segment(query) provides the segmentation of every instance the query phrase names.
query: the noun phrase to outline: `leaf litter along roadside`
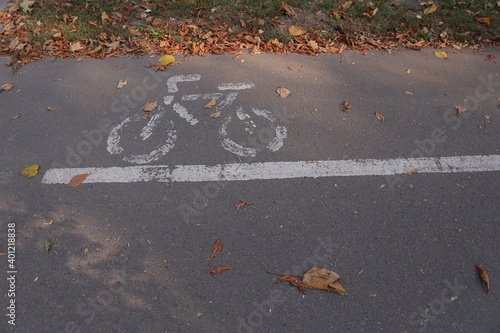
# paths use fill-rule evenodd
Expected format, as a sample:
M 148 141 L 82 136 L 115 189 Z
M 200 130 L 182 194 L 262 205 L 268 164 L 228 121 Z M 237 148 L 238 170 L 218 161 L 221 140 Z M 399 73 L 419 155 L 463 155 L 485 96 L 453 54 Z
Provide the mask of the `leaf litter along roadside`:
M 500 20 L 495 19 L 500 12 L 500 6 L 490 0 L 479 0 L 473 3 L 430 3 L 412 4 L 394 1 L 386 2 L 378 0 L 370 3 L 343 1 L 336 3 L 326 0 L 290 2 L 274 0 L 239 2 L 221 2 L 215 7 L 208 6 L 206 1 L 168 2 L 153 0 L 143 4 L 128 0 L 103 2 L 75 1 L 64 2 L 49 0 L 37 1 L 10 2 L 5 10 L 0 13 L 0 53 L 14 56 L 11 63 L 17 67 L 47 56 L 64 57 L 84 56 L 101 59 L 113 56 L 125 56 L 151 54 L 169 54 L 162 58 L 162 63 L 169 64 L 173 59 L 172 54 L 194 55 L 215 54 L 241 54 L 241 50 L 249 50 L 254 54 L 265 52 L 282 53 L 286 52 L 315 55 L 321 53 L 340 53 L 346 49 L 366 51 L 373 49 L 389 50 L 399 46 L 418 50 L 427 46 L 441 47 L 448 46 L 477 48 L 481 45 L 500 45 Z

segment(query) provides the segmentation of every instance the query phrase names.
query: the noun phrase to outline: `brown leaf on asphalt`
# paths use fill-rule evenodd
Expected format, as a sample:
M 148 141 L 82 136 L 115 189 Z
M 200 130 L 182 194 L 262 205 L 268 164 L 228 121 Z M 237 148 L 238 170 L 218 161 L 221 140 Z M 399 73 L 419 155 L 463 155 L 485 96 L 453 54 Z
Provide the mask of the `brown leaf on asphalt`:
M 306 293 L 306 286 L 304 282 L 299 278 L 297 276 L 293 275 L 289 274 L 291 275 L 285 275 L 280 278 L 275 282 L 278 283 L 286 281 L 290 282 L 290 283 L 298 288 L 301 292 Z
M 7 83 L 1 86 L 0 87 L 0 92 L 3 91 L 8 91 L 12 89 L 14 85 L 14 82 L 9 82 L 11 83 Z
M 47 111 L 52 111 L 56 109 L 55 107 L 47 107 Z
M 239 200 L 240 203 L 239 204 L 235 204 L 235 209 L 239 211 L 243 206 L 248 205 L 252 205 L 252 203 L 242 200 Z
M 343 104 L 343 111 L 346 112 L 351 108 L 352 108 L 352 105 L 349 105 L 349 100 L 346 100 Z
M 288 97 L 291 93 L 291 91 L 283 87 L 281 87 L 276 90 L 276 91 L 282 99 L 284 99 Z
M 285 11 L 286 15 L 291 16 L 295 16 L 296 14 L 293 8 L 290 6 L 284 1 L 283 1 L 280 6 L 279 10 L 281 10 Z
M 375 111 L 374 113 L 377 119 L 381 121 L 384 121 L 385 120 L 384 116 L 382 116 L 379 112 Z
M 485 284 L 485 291 L 487 295 L 490 289 L 490 280 L 488 275 L 486 271 L 482 266 L 482 265 L 479 264 L 475 266 L 481 279 Z
M 125 66 L 115 65 L 116 68 L 121 69 L 125 68 Z
M 83 183 L 85 180 L 90 174 L 86 173 L 87 174 L 80 174 L 73 176 L 67 185 L 67 186 L 72 187 L 76 187 Z
M 212 265 L 213 259 L 219 254 L 222 249 L 222 247 L 223 245 L 221 240 L 219 239 L 217 239 L 213 247 L 211 255 L 209 259 L 208 258 L 209 266 Z
M 420 169 L 416 168 L 414 169 L 413 169 L 404 173 L 406 175 L 411 175 L 415 174 L 419 172 L 419 170 Z
M 226 270 L 232 270 L 236 268 L 232 267 L 222 266 L 224 267 L 219 267 L 215 268 L 210 271 L 210 274 L 218 274 Z
M 213 108 L 211 107 L 215 106 L 216 102 L 216 100 L 217 99 L 213 98 L 204 106 L 205 109 L 209 108 Z
M 210 118 L 219 118 L 221 115 L 221 111 L 218 111 L 210 115 Z
M 457 105 L 456 107 L 455 105 L 455 108 L 457 112 L 457 117 L 460 117 L 462 113 L 464 113 L 466 111 L 466 107 L 461 105 Z
M 487 61 L 491 61 L 497 58 L 496 57 L 494 54 L 490 54 L 488 58 L 484 60 Z
M 341 278 L 338 274 L 326 268 L 313 267 L 308 271 L 304 275 L 303 281 L 305 284 L 306 288 L 313 289 L 317 289 L 335 292 L 341 295 L 345 295 L 347 293 L 343 287 L 338 283 L 334 283 Z
M 143 106 L 143 110 L 146 112 L 149 112 L 155 109 L 158 105 L 157 101 L 153 102 L 149 102 L 147 103 Z

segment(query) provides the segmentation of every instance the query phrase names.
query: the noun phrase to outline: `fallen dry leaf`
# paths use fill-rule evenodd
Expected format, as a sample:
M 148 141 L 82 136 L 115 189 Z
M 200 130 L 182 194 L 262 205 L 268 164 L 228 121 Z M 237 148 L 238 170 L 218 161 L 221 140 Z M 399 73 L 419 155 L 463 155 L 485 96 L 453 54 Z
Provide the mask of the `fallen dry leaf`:
M 116 68 L 121 69 L 125 68 L 125 66 L 115 65 Z
M 427 15 L 432 13 L 436 11 L 437 10 L 437 6 L 436 5 L 432 5 L 432 6 L 426 8 L 423 12 L 424 15 Z
M 165 66 L 170 64 L 174 62 L 175 62 L 175 57 L 171 55 L 165 55 L 160 58 L 159 59 L 160 64 Z
M 477 21 L 480 23 L 485 23 L 489 25 L 493 23 L 493 19 L 491 15 L 485 15 L 477 17 Z
M 351 108 L 352 108 L 352 105 L 349 105 L 349 100 L 346 100 L 343 104 L 343 111 L 346 112 Z
M 443 51 L 435 51 L 434 54 L 437 57 L 443 59 L 447 59 L 448 57 L 447 53 Z
M 27 178 L 31 178 L 34 177 L 38 174 L 39 166 L 38 164 L 32 164 L 34 165 L 29 165 L 23 169 L 18 172 L 23 176 Z
M 385 120 L 384 116 L 382 116 L 379 112 L 375 111 L 374 113 L 377 119 L 381 121 L 384 121 Z
M 304 34 L 308 31 L 303 28 L 303 27 L 297 25 L 293 25 L 288 28 L 288 30 L 290 35 L 295 36 L 299 36 Z
M 408 95 L 413 95 L 412 92 L 407 90 L 408 91 L 403 92 Z
M 219 254 L 222 249 L 223 245 L 221 240 L 219 239 L 218 238 L 214 244 L 210 258 L 208 259 L 209 265 L 209 266 L 212 265 L 213 259 Z
M 149 102 L 147 103 L 143 106 L 143 110 L 146 112 L 149 112 L 155 109 L 158 105 L 157 101 L 153 102 Z
M 349 8 L 350 8 L 353 2 L 352 1 L 348 1 L 342 4 L 342 11 L 344 11 L 344 12 Z
M 490 54 L 488 58 L 484 60 L 489 61 L 491 61 L 497 58 L 496 57 L 494 54 Z
M 210 115 L 210 118 L 219 118 L 221 115 L 221 111 L 218 111 Z
M 415 174 L 419 172 L 419 170 L 420 169 L 416 168 L 414 169 L 413 169 L 404 173 L 406 175 L 411 175 Z
M 228 270 L 232 270 L 236 268 L 232 267 L 222 266 L 224 267 L 219 267 L 215 268 L 210 271 L 210 274 L 218 274 L 222 272 L 223 271 Z
M 205 109 L 209 108 L 213 108 L 211 107 L 215 106 L 216 102 L 216 100 L 217 99 L 213 98 L 204 106 Z
M 122 88 L 126 85 L 128 84 L 128 82 L 126 79 L 125 81 L 121 80 L 118 82 L 117 89 L 121 89 Z
M 87 255 L 89 253 L 89 249 L 87 248 L 85 248 L 84 251 L 84 255 Z
M 238 211 L 245 205 L 252 205 L 252 203 L 242 200 L 239 200 L 240 203 L 239 204 L 235 204 L 236 211 L 237 209 Z
M 466 107 L 461 105 L 457 105 L 456 107 L 455 105 L 455 108 L 457 112 L 457 117 L 460 117 L 462 113 L 464 113 L 466 111 Z
M 313 267 L 308 271 L 304 275 L 303 282 L 305 283 L 305 287 L 311 289 L 317 289 L 330 291 L 335 292 L 341 295 L 345 295 L 347 293 L 343 287 L 338 283 L 334 283 L 341 278 L 338 274 L 326 268 Z
M 75 52 L 83 48 L 80 43 L 81 42 L 74 42 L 76 43 L 72 43 L 69 47 L 70 52 Z
M 47 107 L 47 111 L 52 111 L 56 109 L 55 107 Z
M 8 91 L 12 89 L 14 85 L 14 82 L 9 82 L 11 83 L 7 83 L 1 86 L 0 87 L 0 92 L 3 91 Z
M 294 275 L 288 274 L 290 275 L 285 275 L 280 278 L 275 282 L 278 283 L 286 281 L 290 282 L 290 283 L 298 288 L 301 292 L 306 293 L 306 286 L 304 282 L 301 279 Z
M 286 14 L 286 15 L 291 16 L 295 16 L 296 14 L 293 8 L 290 6 L 284 1 L 283 1 L 280 6 L 279 10 L 284 10 Z
M 276 91 L 282 99 L 284 99 L 288 97 L 291 93 L 291 91 L 283 87 L 281 87 L 276 90 Z
M 490 280 L 488 275 L 486 271 L 482 266 L 482 265 L 479 264 L 475 266 L 481 279 L 485 284 L 485 291 L 487 295 L 490 289 Z
M 87 174 L 80 174 L 73 176 L 67 186 L 72 187 L 76 187 L 83 183 L 85 180 L 90 174 L 86 173 Z

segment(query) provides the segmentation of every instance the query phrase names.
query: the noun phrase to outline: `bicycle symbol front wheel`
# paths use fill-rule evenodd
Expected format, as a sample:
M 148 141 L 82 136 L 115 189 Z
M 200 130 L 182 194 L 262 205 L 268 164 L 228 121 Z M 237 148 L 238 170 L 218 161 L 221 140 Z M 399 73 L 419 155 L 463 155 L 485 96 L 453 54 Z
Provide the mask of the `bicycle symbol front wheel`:
M 276 124 L 277 118 L 269 111 L 252 108 L 250 113 L 244 112 L 242 106 L 236 109 L 236 118 L 233 123 L 230 114 L 224 118 L 223 123 L 219 131 L 223 148 L 239 156 L 251 157 L 255 157 L 257 153 L 267 149 L 274 152 L 278 150 L 283 146 L 283 142 L 287 135 L 287 131 L 284 126 Z M 242 133 L 241 128 L 244 128 L 245 138 L 238 133 Z

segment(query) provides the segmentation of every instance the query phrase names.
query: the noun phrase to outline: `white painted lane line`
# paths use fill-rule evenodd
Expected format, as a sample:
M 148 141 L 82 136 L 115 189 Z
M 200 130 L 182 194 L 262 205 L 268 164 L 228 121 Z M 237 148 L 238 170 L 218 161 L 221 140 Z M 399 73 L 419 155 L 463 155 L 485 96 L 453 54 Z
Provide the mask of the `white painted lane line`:
M 345 160 L 329 161 L 267 162 L 263 163 L 241 164 L 226 164 L 211 166 L 200 165 L 156 166 L 141 166 L 98 168 L 72 168 L 50 169 L 44 175 L 41 183 L 50 184 L 67 184 L 73 176 L 86 173 L 90 174 L 83 183 L 120 183 L 143 182 L 190 182 L 225 181 L 307 178 L 356 176 L 380 176 L 402 174 L 418 168 L 418 173 L 448 173 L 500 171 L 500 155 L 490 155 L 488 156 L 464 156 L 433 158 L 387 159 Z

